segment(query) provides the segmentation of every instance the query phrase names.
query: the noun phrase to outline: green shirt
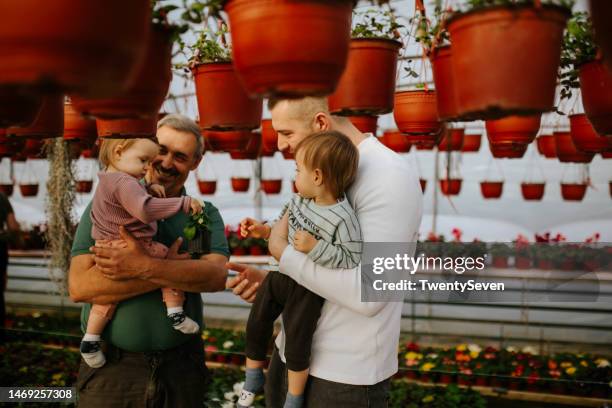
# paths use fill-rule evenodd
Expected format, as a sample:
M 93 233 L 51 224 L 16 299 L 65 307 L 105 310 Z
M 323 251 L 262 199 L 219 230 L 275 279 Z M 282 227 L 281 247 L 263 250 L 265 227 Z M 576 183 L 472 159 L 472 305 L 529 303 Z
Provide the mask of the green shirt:
M 166 307 L 162 300 L 161 290 L 156 290 L 151 292 L 125 300 L 119 303 L 112 319 L 107 325 L 103 334 L 103 338 L 119 348 L 135 352 L 140 352 L 164 350 L 175 347 L 186 342 L 194 336 L 184 334 L 172 328 L 171 322 L 167 317 Z M 224 231 L 224 222 L 218 210 L 210 202 L 205 202 L 204 210 L 211 221 L 211 253 L 217 253 L 229 257 L 229 250 Z M 169 247 L 174 241 L 183 235 L 183 229 L 189 216 L 182 211 L 165 220 L 158 221 L 158 231 L 154 240 Z M 91 202 L 83 213 L 75 235 L 71 253 L 71 257 L 90 253 L 88 249 L 96 243 L 91 236 L 92 221 L 90 216 Z M 202 299 L 200 293 L 185 293 L 186 297 L 184 305 L 185 313 L 203 328 Z M 81 325 L 84 332 L 89 314 L 91 305 L 86 303 L 81 310 Z M 181 246 L 181 250 L 187 249 L 185 240 Z

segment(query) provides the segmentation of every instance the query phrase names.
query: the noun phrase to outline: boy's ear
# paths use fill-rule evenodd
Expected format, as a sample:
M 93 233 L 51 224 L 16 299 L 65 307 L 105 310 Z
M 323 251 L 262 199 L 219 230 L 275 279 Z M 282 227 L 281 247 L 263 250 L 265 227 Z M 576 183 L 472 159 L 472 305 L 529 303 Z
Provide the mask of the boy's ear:
M 313 172 L 313 179 L 314 183 L 317 187 L 322 185 L 323 183 L 323 178 L 322 171 L 319 169 L 315 169 Z

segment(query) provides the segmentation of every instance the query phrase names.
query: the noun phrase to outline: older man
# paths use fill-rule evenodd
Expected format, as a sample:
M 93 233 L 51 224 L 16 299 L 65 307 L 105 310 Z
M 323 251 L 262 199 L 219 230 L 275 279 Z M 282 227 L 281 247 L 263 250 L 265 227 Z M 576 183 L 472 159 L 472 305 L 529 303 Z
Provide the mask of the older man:
M 224 265 L 228 260 L 229 252 L 224 233 L 224 223 L 217 209 L 211 203 L 205 202 L 205 211 L 211 221 L 211 253 L 195 261 L 177 253 L 183 243 L 182 234 L 188 215 L 182 213 L 158 222 L 158 232 L 155 240 L 169 246 L 168 259 L 151 258 L 125 229 L 119 232 L 127 244 L 127 248 L 97 248 L 91 236 L 90 204 L 82 216 L 73 244 L 69 280 L 70 297 L 75 301 L 88 303 L 82 309 L 82 325 L 87 321 L 91 303 L 103 304 L 119 303 L 114 316 L 107 326 L 103 336 L 106 344 L 107 363 L 100 369 L 91 368 L 82 361 L 78 377 L 79 407 L 194 407 L 203 405 L 207 371 L 204 361 L 202 340 L 199 334 L 185 334 L 173 329 L 168 320 L 159 287 L 173 287 L 187 292 L 184 308 L 187 315 L 203 327 L 201 292 L 212 292 L 224 289 L 227 275 Z M 188 118 L 180 115 L 168 115 L 158 123 L 157 137 L 161 150 L 152 164 L 152 181 L 163 186 L 167 197 L 176 197 L 185 194 L 184 184 L 190 171 L 195 170 L 202 159 L 203 149 L 202 138 L 197 124 Z
M 398 369 L 397 354 L 402 306 L 402 302 L 361 302 L 361 269 L 329 269 L 315 264 L 307 256 L 287 244 L 287 223 L 274 226 L 269 243 L 270 251 L 280 262 L 280 271 L 308 289 L 326 299 L 313 340 L 309 382 L 305 394 L 305 405 L 311 408 L 374 407 L 387 407 L 389 379 Z M 306 98 L 294 100 L 270 100 L 269 105 L 274 129 L 278 132 L 278 148 L 293 151 L 300 141 L 316 131 L 334 130 L 345 133 L 358 148 L 360 156 L 357 178 L 348 192 L 348 198 L 355 210 L 361 226 L 364 242 L 416 242 L 422 214 L 422 195 L 417 178 L 404 159 L 381 144 L 373 135 L 363 134 L 346 118 L 330 116 L 325 98 Z M 276 340 L 276 348 L 270 365 L 266 386 L 267 407 L 283 407 L 287 386 L 287 375 L 283 357 L 285 338 L 283 330 Z M 242 273 L 228 281 L 228 286 L 245 299 L 252 302 L 263 273 L 243 265 L 229 264 L 231 268 Z

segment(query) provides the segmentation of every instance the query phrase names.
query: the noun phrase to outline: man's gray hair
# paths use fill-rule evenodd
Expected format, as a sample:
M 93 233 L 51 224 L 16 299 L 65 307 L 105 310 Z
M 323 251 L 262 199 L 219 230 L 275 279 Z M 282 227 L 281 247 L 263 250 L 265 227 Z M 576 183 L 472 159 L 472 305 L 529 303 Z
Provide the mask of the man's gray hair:
M 196 160 L 201 159 L 204 153 L 204 146 L 203 139 L 199 125 L 195 121 L 184 115 L 173 113 L 175 114 L 168 114 L 158 121 L 157 125 L 157 129 L 167 126 L 177 131 L 189 133 L 193 134 L 196 139 L 196 152 L 195 156 Z

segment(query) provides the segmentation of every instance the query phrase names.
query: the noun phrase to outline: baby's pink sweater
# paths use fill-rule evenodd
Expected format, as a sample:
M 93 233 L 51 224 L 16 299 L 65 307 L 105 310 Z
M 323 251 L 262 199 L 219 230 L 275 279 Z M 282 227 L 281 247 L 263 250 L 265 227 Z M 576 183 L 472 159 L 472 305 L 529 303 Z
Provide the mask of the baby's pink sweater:
M 92 222 L 92 236 L 95 240 L 106 239 L 112 240 L 119 239 L 119 226 L 124 226 L 133 235 L 138 238 L 150 239 L 154 237 L 157 231 L 157 221 L 170 217 L 181 211 L 190 214 L 191 199 L 187 196 L 172 198 L 158 198 L 151 196 L 137 178 L 121 172 L 100 172 L 98 175 L 99 181 L 93 199 L 91 214 Z

